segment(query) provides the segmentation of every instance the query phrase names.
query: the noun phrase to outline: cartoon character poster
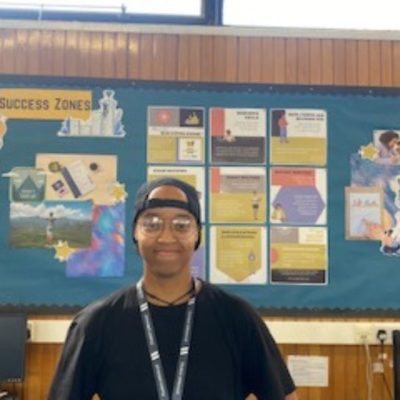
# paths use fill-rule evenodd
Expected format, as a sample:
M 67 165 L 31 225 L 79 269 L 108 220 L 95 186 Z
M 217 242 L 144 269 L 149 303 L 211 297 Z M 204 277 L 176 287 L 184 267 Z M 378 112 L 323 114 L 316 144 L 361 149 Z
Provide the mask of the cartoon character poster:
M 351 187 L 346 189 L 346 238 L 351 239 L 379 241 L 378 247 L 382 254 L 392 256 L 400 256 L 400 130 L 381 130 L 373 130 L 371 142 L 361 146 L 358 152 L 351 155 L 350 163 L 351 167 Z

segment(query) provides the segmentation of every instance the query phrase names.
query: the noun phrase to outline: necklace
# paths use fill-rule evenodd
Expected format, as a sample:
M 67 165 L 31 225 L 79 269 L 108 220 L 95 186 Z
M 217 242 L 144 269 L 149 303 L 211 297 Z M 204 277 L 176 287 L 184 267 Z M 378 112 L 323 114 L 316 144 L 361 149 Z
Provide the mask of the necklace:
M 143 287 L 143 292 L 149 297 L 160 302 L 169 306 L 173 306 L 174 305 L 181 300 L 188 296 L 192 297 L 195 293 L 195 282 L 193 278 L 192 280 L 192 284 L 189 290 L 184 293 L 172 301 L 168 301 L 161 298 L 149 292 Z

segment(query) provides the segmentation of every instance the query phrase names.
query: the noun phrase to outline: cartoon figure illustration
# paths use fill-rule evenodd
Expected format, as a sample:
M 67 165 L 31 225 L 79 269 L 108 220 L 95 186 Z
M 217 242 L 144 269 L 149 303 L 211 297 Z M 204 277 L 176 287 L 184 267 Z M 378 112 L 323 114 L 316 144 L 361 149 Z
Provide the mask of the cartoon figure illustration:
M 261 201 L 261 198 L 257 191 L 253 191 L 252 202 L 253 219 L 256 220 L 258 220 L 259 209 Z
M 400 138 L 398 133 L 390 130 L 384 132 L 380 134 L 379 138 L 378 149 L 378 157 L 374 161 L 380 164 L 397 164 L 400 160 Z
M 279 129 L 280 143 L 287 143 L 288 141 L 287 134 L 287 130 L 288 122 L 286 118 L 286 114 L 285 110 L 282 110 L 281 114 L 277 122 Z
M 281 223 L 287 220 L 287 216 L 281 204 L 279 203 L 275 203 L 273 206 L 273 211 L 271 216 L 271 220 L 274 222 L 281 222 Z
M 393 255 L 400 256 L 400 238 L 399 234 L 400 228 L 398 220 L 399 216 L 397 216 L 397 221 L 396 226 L 392 228 L 386 229 L 380 224 L 374 223 L 365 219 L 363 221 L 366 227 L 366 237 L 371 240 L 380 240 L 380 250 L 383 254 L 388 255 Z
M 230 129 L 228 129 L 224 132 L 223 141 L 230 143 L 231 143 L 236 141 L 235 135 L 234 137 Z
M 54 240 L 54 225 L 57 218 L 55 217 L 53 212 L 49 212 L 49 216 L 45 219 L 47 219 L 46 236 L 46 240 L 48 244 L 52 244 Z

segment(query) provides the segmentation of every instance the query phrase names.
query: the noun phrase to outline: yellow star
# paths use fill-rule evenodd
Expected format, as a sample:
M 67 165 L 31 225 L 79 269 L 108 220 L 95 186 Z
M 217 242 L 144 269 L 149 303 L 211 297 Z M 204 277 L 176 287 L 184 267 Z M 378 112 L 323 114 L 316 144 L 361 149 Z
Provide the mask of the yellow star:
M 376 158 L 378 154 L 378 149 L 372 144 L 374 143 L 370 143 L 366 146 L 361 146 L 359 152 L 360 155 L 362 159 L 368 159 L 372 161 Z
M 58 241 L 57 245 L 52 246 L 54 247 L 56 252 L 55 257 L 57 259 L 60 261 L 66 261 L 71 255 L 71 254 L 75 252 L 75 249 L 69 247 L 68 242 L 64 241 Z
M 122 184 L 118 182 L 116 182 L 113 187 L 112 190 L 112 196 L 116 203 L 125 201 L 128 195 L 126 191 L 125 190 L 125 184 Z

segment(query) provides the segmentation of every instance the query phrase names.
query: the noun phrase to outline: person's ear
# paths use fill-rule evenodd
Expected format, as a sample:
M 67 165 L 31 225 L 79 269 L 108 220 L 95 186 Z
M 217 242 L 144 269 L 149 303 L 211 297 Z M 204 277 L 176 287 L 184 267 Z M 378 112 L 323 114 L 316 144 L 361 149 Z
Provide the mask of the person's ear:
M 137 236 L 137 232 L 138 228 L 137 225 L 136 225 L 133 230 L 132 234 L 132 238 L 135 244 L 139 243 L 138 242 Z

